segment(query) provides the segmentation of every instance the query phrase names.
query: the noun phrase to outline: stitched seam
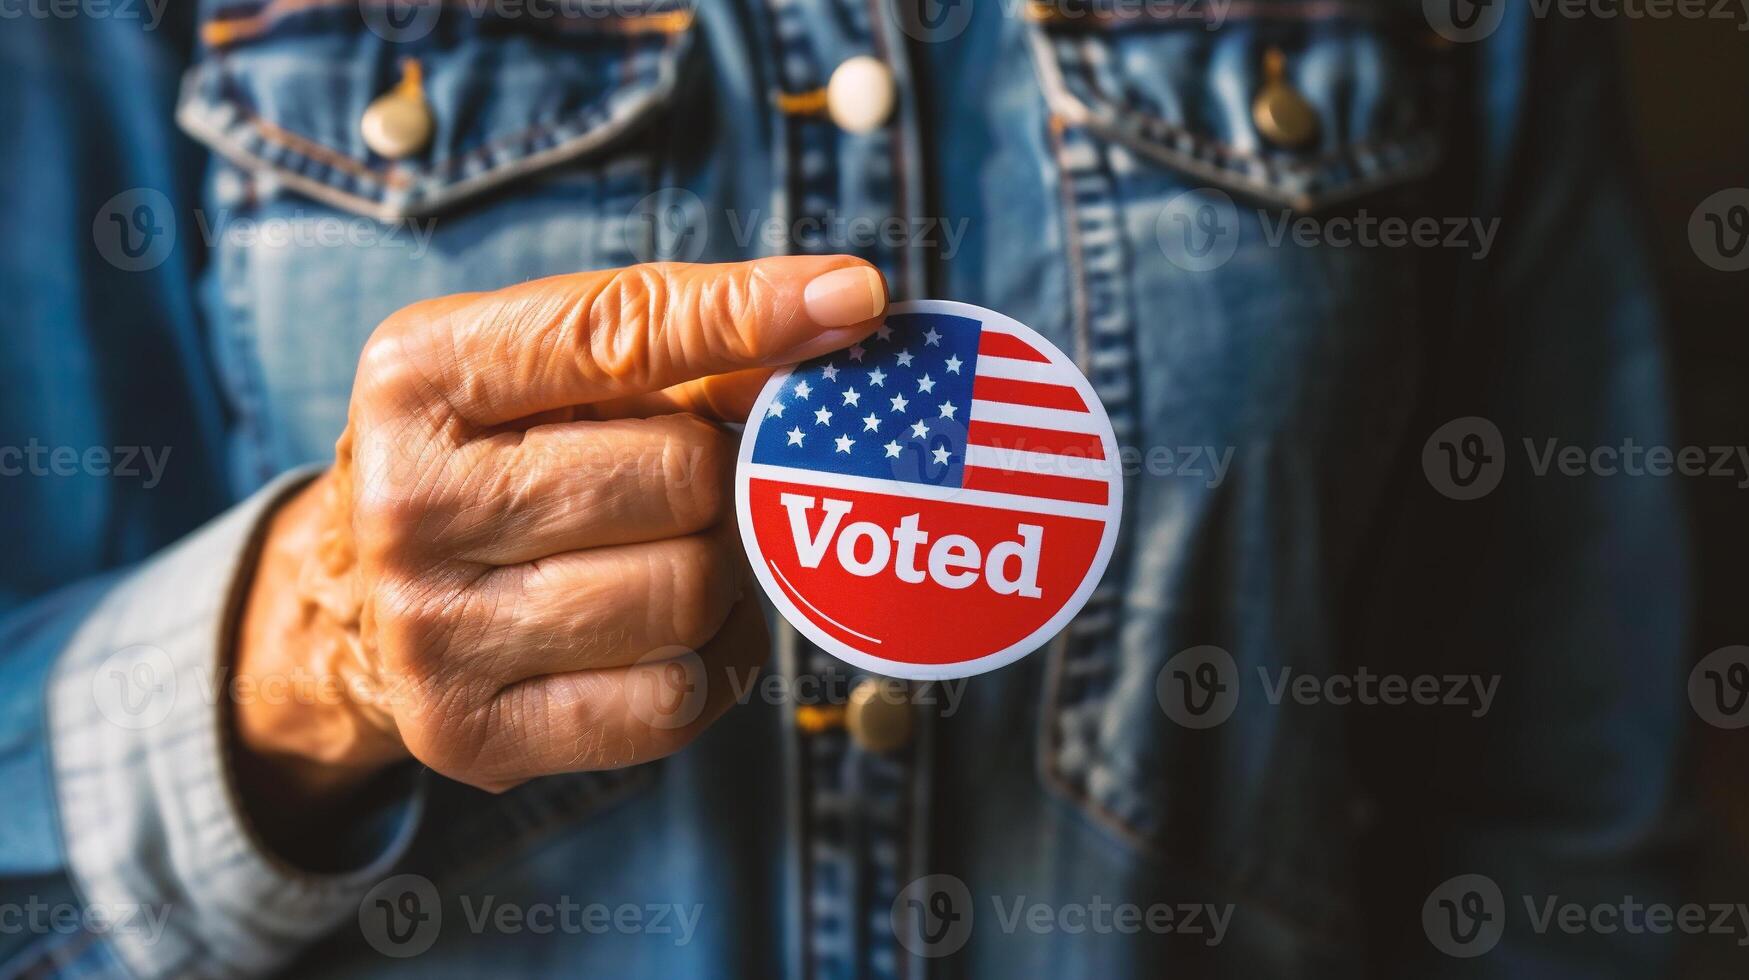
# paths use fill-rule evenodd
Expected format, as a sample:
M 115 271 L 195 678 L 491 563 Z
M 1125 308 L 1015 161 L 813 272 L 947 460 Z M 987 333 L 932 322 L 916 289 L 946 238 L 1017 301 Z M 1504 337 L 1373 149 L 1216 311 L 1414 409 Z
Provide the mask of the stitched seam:
M 262 37 L 282 21 L 300 14 L 318 10 L 333 10 L 357 6 L 360 0 L 274 0 L 252 14 L 233 18 L 214 18 L 201 25 L 200 33 L 203 43 L 216 50 Z M 693 17 L 691 10 L 673 10 L 637 15 L 594 17 L 565 15 L 550 22 L 560 29 L 586 33 L 597 31 L 614 34 L 675 34 L 690 29 Z M 467 10 L 471 6 L 464 0 L 435 0 L 444 7 Z M 382 5 L 373 0 L 370 5 Z

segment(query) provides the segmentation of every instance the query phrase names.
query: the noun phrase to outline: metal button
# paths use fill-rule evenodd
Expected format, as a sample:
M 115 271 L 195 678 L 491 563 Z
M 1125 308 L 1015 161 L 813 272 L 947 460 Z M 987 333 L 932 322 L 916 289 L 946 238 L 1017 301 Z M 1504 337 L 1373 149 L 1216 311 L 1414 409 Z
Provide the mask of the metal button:
M 1298 147 L 1309 141 L 1318 131 L 1319 121 L 1316 111 L 1301 93 L 1286 80 L 1285 57 L 1279 49 L 1271 49 L 1266 53 L 1264 68 L 1265 79 L 1253 103 L 1252 110 L 1254 123 L 1262 136 L 1274 144 L 1286 148 Z
M 864 750 L 872 752 L 887 752 L 906 746 L 912 737 L 913 720 L 908 688 L 904 682 L 892 679 L 864 678 L 851 691 L 846 711 L 846 726 L 854 742 Z
M 371 102 L 362 115 L 360 126 L 365 143 L 373 152 L 387 159 L 399 159 L 420 152 L 430 141 L 433 130 L 433 120 L 430 108 L 418 90 L 402 84 Z
M 885 125 L 892 113 L 896 99 L 895 81 L 890 68 L 875 57 L 863 55 L 848 58 L 835 69 L 828 83 L 826 97 L 827 111 L 833 122 L 848 133 L 868 133 Z

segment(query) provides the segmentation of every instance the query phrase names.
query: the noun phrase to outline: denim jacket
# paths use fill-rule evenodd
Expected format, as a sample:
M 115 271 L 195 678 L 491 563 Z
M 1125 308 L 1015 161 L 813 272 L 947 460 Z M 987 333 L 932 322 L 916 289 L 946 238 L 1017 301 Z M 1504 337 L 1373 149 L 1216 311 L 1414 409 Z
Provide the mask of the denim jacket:
M 1529 5 L 1353 0 L 927 0 L 644 0 L 554 1 L 205 0 L 8 22 L 0 291 L 9 303 L 0 368 L 0 487 L 11 559 L 0 570 L 0 902 L 0 974 L 838 976 L 1657 976 L 1668 950 L 1659 938 L 1533 929 L 1524 899 L 1656 898 L 1670 885 L 1647 859 L 1672 789 L 1684 638 L 1682 524 L 1671 480 L 1539 475 L 1519 445 L 1668 444 L 1663 348 L 1627 184 L 1619 108 L 1602 25 L 1534 15 Z M 361 344 L 390 311 L 425 297 L 658 259 L 714 261 L 788 252 L 852 252 L 878 265 L 897 299 L 944 298 L 990 306 L 1034 327 L 1078 361 L 1104 402 L 1127 456 L 1122 540 L 1092 601 L 1052 644 L 1001 672 L 913 693 L 911 736 L 896 748 L 868 749 L 833 719 L 862 674 L 781 630 L 764 679 L 698 743 L 660 764 L 540 779 L 497 797 L 416 772 L 337 847 L 336 870 L 295 868 L 257 843 L 228 783 L 223 705 L 227 640 L 265 512 L 333 453 Z M 1329 678 L 1492 679 L 1489 703 L 1339 704 Z M 387 92 L 422 99 L 430 132 L 393 160 L 365 141 L 360 121 Z M 1486 926 L 1439 889 L 1481 875 L 1500 892 L 1493 943 L 1466 947 Z M 880 67 L 834 92 L 834 71 L 860 55 Z M 1505 456 L 1497 486 L 1477 486 L 1474 465 Z

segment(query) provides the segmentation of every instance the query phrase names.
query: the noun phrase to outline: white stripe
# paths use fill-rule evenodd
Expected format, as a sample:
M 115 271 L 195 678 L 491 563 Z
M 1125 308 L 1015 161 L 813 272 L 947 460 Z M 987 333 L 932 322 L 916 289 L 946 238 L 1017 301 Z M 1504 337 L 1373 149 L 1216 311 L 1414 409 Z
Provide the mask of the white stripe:
M 822 492 L 838 489 L 876 493 L 934 501 L 942 501 L 1030 513 L 1081 518 L 1101 521 L 1110 519 L 1112 506 L 1029 497 L 979 490 L 945 487 L 822 472 L 805 469 L 749 462 L 744 467 L 750 477 L 804 484 L 820 488 Z
M 1063 381 L 1061 369 L 1046 363 L 980 354 L 977 360 L 975 374 L 981 376 L 1048 383 L 1068 387 Z
M 1060 455 L 973 445 L 966 446 L 966 465 L 992 468 L 1027 474 L 1069 477 L 1106 483 L 1117 469 L 1116 461 L 1073 455 Z
M 1091 412 L 1077 412 L 974 399 L 971 406 L 971 420 L 1025 426 L 1037 428 L 1100 435 L 1097 421 Z

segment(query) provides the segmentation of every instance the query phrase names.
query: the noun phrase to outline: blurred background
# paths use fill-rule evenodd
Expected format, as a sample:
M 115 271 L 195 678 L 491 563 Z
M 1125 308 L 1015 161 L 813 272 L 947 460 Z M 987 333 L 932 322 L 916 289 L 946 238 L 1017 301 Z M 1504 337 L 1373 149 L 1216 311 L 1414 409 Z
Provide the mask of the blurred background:
M 1749 183 L 1749 34 L 1705 20 L 1624 20 L 1617 36 L 1623 46 L 1631 123 L 1634 128 L 1647 204 L 1648 232 L 1656 248 L 1675 361 L 1680 444 L 1742 444 L 1749 435 L 1749 272 L 1719 272 L 1697 259 L 1689 239 L 1689 221 L 1698 204 L 1716 191 Z M 1743 901 L 1749 894 L 1749 730 L 1721 730 L 1696 721 L 1689 759 L 1698 798 L 1692 812 L 1675 815 L 1697 843 L 1679 857 L 1694 875 L 1690 901 Z M 1696 656 L 1749 639 L 1749 509 L 1732 481 L 1688 480 L 1698 564 L 1693 652 Z M 1735 937 L 1714 937 L 1697 943 L 1681 975 L 1706 980 L 1749 977 L 1749 950 L 1735 946 Z

